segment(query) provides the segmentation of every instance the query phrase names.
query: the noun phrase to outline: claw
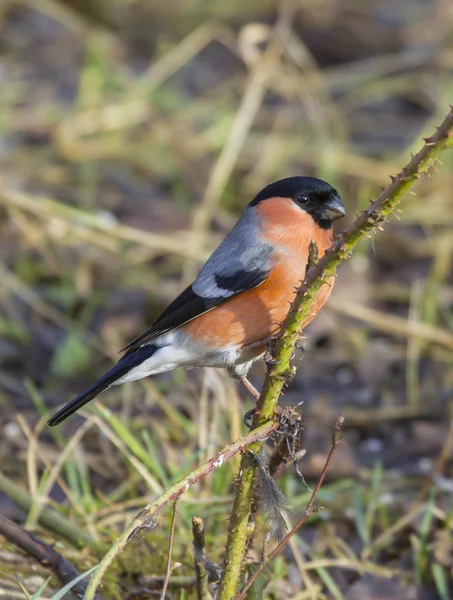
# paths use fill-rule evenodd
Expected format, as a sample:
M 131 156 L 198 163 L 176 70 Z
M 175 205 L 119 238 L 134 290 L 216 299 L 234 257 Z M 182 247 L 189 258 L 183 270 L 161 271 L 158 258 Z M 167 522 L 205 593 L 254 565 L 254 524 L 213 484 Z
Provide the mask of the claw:
M 271 341 L 268 345 L 268 346 L 264 355 L 264 361 L 268 366 L 272 366 L 280 364 L 283 361 L 279 360 L 276 360 L 273 356 L 272 352 L 274 349 L 275 342 L 276 341 L 272 340 Z
M 296 349 L 301 351 L 304 352 L 306 348 L 306 345 L 304 341 L 300 340 L 296 342 L 295 347 Z
M 248 411 L 244 414 L 243 419 L 244 424 L 248 429 L 252 429 L 253 422 L 253 418 L 256 412 L 256 406 Z
M 264 359 L 265 363 L 269 366 L 272 366 L 280 364 L 283 361 L 279 360 L 276 360 L 271 357 L 265 357 Z
M 303 336 L 301 335 L 296 342 L 295 347 L 296 349 L 302 351 L 300 352 L 304 353 L 306 349 L 306 345 L 305 338 L 301 337 Z

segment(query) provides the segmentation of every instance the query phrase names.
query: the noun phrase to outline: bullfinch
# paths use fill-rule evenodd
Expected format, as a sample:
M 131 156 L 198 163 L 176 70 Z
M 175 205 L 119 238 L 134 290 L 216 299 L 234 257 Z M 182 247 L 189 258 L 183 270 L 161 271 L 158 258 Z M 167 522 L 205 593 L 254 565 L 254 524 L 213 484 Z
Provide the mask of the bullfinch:
M 177 367 L 225 367 L 233 377 L 242 381 L 256 397 L 257 392 L 245 377 L 253 362 L 265 355 L 269 339 L 278 332 L 294 297 L 296 288 L 305 273 L 310 242 L 315 241 L 320 257 L 333 241 L 332 223 L 345 215 L 345 208 L 336 190 L 326 182 L 316 178 L 297 176 L 280 180 L 265 187 L 247 207 L 237 223 L 206 262 L 194 282 L 188 287 L 167 307 L 150 328 L 123 348 L 124 354 L 116 365 L 53 416 L 48 423 L 53 426 L 58 424 L 111 386 L 128 382 L 171 370 Z M 330 285 L 323 285 L 320 289 L 304 326 L 315 316 L 325 303 L 332 289 L 333 279 Z

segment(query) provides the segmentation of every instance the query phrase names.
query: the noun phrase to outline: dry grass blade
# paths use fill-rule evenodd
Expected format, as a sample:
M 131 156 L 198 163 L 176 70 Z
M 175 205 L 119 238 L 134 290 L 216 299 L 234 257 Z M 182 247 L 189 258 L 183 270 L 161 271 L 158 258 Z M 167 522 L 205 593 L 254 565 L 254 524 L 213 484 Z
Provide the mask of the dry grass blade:
M 45 508 L 41 510 L 39 522 L 45 527 L 66 539 L 77 548 L 81 549 L 87 547 L 92 547 L 101 552 L 105 551 L 105 547 L 94 539 L 69 519 L 50 509 Z M 34 499 L 25 491 L 0 472 L 0 490 L 15 502 L 23 511 L 29 511 L 33 505 Z
M 442 346 L 449 350 L 453 350 L 453 334 L 446 330 L 418 321 L 411 320 L 381 312 L 374 309 L 349 302 L 331 306 L 331 309 L 339 313 L 364 322 L 371 325 L 380 331 L 384 331 L 392 335 L 422 340 L 432 344 Z
M 196 260 L 202 260 L 206 258 L 206 254 L 187 243 L 188 233 L 183 236 L 179 235 L 169 236 L 142 230 L 110 221 L 100 216 L 62 203 L 42 196 L 32 195 L 10 189 L 0 188 L 0 201 L 7 206 L 13 206 L 27 211 L 43 220 L 54 236 L 59 237 L 72 230 L 75 234 L 82 229 L 88 230 L 91 234 L 90 242 L 96 244 L 96 235 L 101 233 L 115 239 L 145 246 L 155 251 L 178 255 L 192 258 Z
M 168 551 L 167 563 L 165 576 L 161 594 L 161 600 L 165 600 L 169 579 L 172 571 L 172 567 L 171 562 L 174 537 L 177 513 L 177 505 L 178 501 L 177 500 L 173 503 L 171 525 L 170 529 Z

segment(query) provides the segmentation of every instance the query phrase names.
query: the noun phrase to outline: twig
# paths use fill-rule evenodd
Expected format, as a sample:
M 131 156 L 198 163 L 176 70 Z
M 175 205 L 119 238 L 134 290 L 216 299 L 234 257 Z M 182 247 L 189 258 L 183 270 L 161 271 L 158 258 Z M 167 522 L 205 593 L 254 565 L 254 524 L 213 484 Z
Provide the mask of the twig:
M 177 588 L 194 588 L 196 585 L 196 580 L 194 576 L 178 575 L 180 576 L 172 576 L 169 581 L 168 587 Z M 157 588 L 161 589 L 164 581 L 164 576 L 158 575 L 142 575 L 138 577 L 138 583 L 143 586 L 143 589 L 148 588 Z
M 419 321 L 409 321 L 405 318 L 379 311 L 372 308 L 348 301 L 348 302 L 335 305 L 331 307 L 333 311 L 363 322 L 379 330 L 390 334 L 391 335 L 425 342 L 445 348 L 450 351 L 453 350 L 453 335 L 450 331 Z
M 176 521 L 177 511 L 177 500 L 175 500 L 173 504 L 172 517 L 170 531 L 167 562 L 165 575 L 160 600 L 165 600 L 168 584 L 172 569 L 172 564 L 171 564 L 174 535 Z
M 43 508 L 38 520 L 42 526 L 68 540 L 74 546 L 80 549 L 89 546 L 100 552 L 105 551 L 105 546 L 97 541 L 81 529 L 66 517 L 62 517 L 55 511 L 51 509 Z M 4 493 L 20 507 L 23 511 L 28 512 L 32 506 L 34 501 L 32 497 L 24 490 L 18 486 L 8 478 L 4 474 L 0 473 L 0 490 Z
M 127 600 L 143 600 L 150 597 L 155 596 L 160 596 L 160 592 L 158 591 L 146 588 L 140 588 L 142 589 L 132 591 L 127 597 Z M 174 597 L 167 591 L 166 596 L 167 600 L 174 600 Z
M 204 553 L 205 540 L 204 533 L 204 523 L 202 518 L 198 517 L 193 517 L 192 522 L 193 547 L 194 551 L 194 563 L 196 579 L 196 584 L 197 600 L 211 600 L 211 596 L 208 585 L 208 573 L 205 564 L 206 559 Z
M 428 495 L 433 485 L 442 474 L 446 463 L 449 460 L 453 453 L 453 418 L 450 422 L 450 427 L 438 456 L 428 478 L 425 484 L 424 484 L 412 506 L 415 506 L 424 500 Z
M 16 546 L 20 548 L 35 559 L 42 565 L 52 570 L 60 582 L 65 585 L 81 575 L 74 566 L 50 546 L 31 533 L 27 531 L 17 524 L 0 515 L 0 534 Z M 87 583 L 83 581 L 79 581 L 71 588 L 71 593 L 78 598 L 82 599 L 87 587 Z M 102 596 L 96 593 L 95 600 L 102 600 Z
M 92 238 L 96 243 L 96 238 L 101 239 L 102 235 L 128 243 L 139 244 L 157 252 L 167 252 L 173 255 L 178 255 L 196 260 L 202 260 L 206 258 L 206 254 L 192 247 L 188 242 L 188 236 L 183 232 L 171 237 L 165 235 L 139 229 L 125 225 L 106 223 L 97 215 L 86 211 L 43 196 L 33 195 L 4 187 L 0 184 L 0 204 L 4 204 L 8 207 L 19 208 L 35 215 L 42 220 L 43 226 L 48 226 L 50 216 L 54 221 L 62 223 L 75 235 L 80 235 L 80 231 L 86 229 L 92 233 Z
M 292 537 L 303 525 L 308 518 L 313 513 L 312 508 L 323 482 L 340 439 L 340 435 L 344 420 L 344 415 L 337 418 L 332 437 L 332 444 L 320 477 L 308 503 L 306 508 L 297 524 L 293 528 L 274 549 L 269 555 L 266 561 L 262 562 L 257 569 L 252 575 L 236 598 L 236 600 L 242 600 L 253 583 L 269 562 L 282 550 Z
M 103 577 L 114 560 L 122 551 L 130 540 L 140 531 L 152 527 L 154 523 L 154 517 L 159 510 L 165 506 L 168 502 L 175 501 L 193 485 L 237 454 L 258 441 L 266 439 L 279 428 L 279 423 L 275 421 L 269 421 L 262 426 L 254 430 L 246 436 L 242 436 L 235 442 L 223 448 L 223 450 L 193 471 L 183 479 L 169 488 L 157 499 L 142 510 L 111 547 L 100 563 L 91 580 L 85 593 L 84 600 L 93 600 L 97 587 L 101 584 Z
M 335 241 L 318 262 L 309 268 L 292 304 L 291 308 L 281 328 L 281 334 L 276 344 L 275 351 L 276 364 L 268 371 L 257 407 L 255 425 L 260 425 L 272 418 L 284 385 L 294 371 L 290 366 L 290 361 L 303 324 L 309 315 L 312 303 L 321 287 L 329 282 L 334 275 L 338 265 L 349 257 L 352 250 L 363 237 L 368 236 L 377 228 L 381 228 L 386 219 L 395 211 L 403 195 L 435 162 L 443 150 L 453 146 L 453 107 L 442 123 L 431 137 L 425 139 L 425 145 L 411 160 L 396 177 L 392 177 L 392 182 L 367 209 L 361 212 L 350 227 L 336 237 Z M 224 561 L 224 576 L 220 586 L 219 600 L 230 600 L 235 595 L 239 580 L 247 541 L 247 527 L 252 506 L 254 483 L 257 468 L 256 464 L 243 457 L 240 466 L 240 476 L 236 491 L 231 517 Z M 255 444 L 249 449 L 256 454 L 260 452 L 261 444 Z

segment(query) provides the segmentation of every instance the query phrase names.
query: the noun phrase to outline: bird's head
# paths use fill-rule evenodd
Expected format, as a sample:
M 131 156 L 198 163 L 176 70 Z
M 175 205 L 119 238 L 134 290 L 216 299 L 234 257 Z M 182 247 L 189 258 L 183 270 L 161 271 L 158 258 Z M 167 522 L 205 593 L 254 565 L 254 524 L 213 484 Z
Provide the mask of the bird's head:
M 328 183 L 320 179 L 312 177 L 295 176 L 283 179 L 266 186 L 255 198 L 250 205 L 254 206 L 265 200 L 276 197 L 290 198 L 302 210 L 310 214 L 317 225 L 324 229 L 330 229 L 334 221 L 345 216 L 346 211 L 338 192 Z

